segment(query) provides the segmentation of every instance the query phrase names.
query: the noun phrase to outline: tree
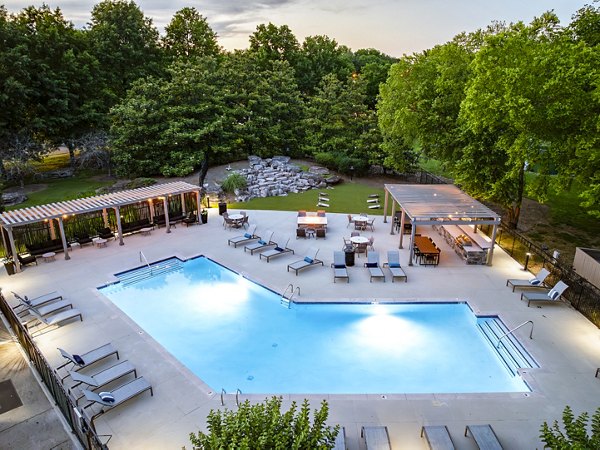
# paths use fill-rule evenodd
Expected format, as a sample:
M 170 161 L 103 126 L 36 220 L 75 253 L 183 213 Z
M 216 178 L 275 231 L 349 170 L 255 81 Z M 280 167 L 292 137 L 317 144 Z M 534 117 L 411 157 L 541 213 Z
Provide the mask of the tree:
M 1 145 L 0 152 L 3 155 L 2 160 L 2 172 L 6 180 L 19 182 L 21 187 L 24 187 L 25 177 L 35 174 L 35 169 L 31 163 L 33 161 L 40 161 L 42 156 L 45 152 L 44 148 L 34 139 L 30 135 L 24 134 L 14 134 L 9 141 L 3 141 Z
M 153 25 L 151 19 L 145 17 L 140 9 L 133 1 L 119 0 L 104 0 L 93 7 L 90 27 L 88 32 L 92 51 L 99 62 L 99 67 L 101 83 L 95 91 L 100 95 L 103 102 L 105 112 L 122 99 L 135 80 L 153 75 L 160 75 L 162 54 L 158 45 L 159 39 L 159 32 Z
M 220 52 L 220 48 L 217 42 L 217 35 L 208 24 L 207 20 L 193 7 L 186 7 L 177 11 L 165 30 L 165 35 L 162 40 L 163 45 L 165 48 L 167 55 L 171 58 L 210 56 L 217 56 Z
M 109 146 L 109 138 L 107 133 L 103 131 L 97 131 L 95 132 L 89 133 L 79 138 L 75 145 L 80 150 L 77 161 L 79 167 L 95 169 L 108 169 L 108 175 L 111 176 L 111 158 Z
M 592 434 L 588 436 L 587 427 L 588 429 L 589 414 L 585 412 L 575 418 L 570 406 L 566 406 L 563 413 L 564 434 L 556 420 L 551 428 L 545 421 L 540 430 L 540 438 L 544 443 L 546 448 L 554 450 L 581 449 L 600 449 L 600 408 L 598 408 L 592 416 L 591 427 Z
M 326 425 L 328 414 L 328 406 L 326 401 L 322 402 L 320 409 L 313 412 L 313 419 L 311 424 L 309 402 L 305 399 L 299 411 L 294 401 L 287 412 L 281 412 L 282 401 L 281 397 L 273 397 L 260 404 L 251 405 L 247 399 L 237 411 L 225 410 L 211 410 L 207 419 L 208 434 L 201 432 L 190 434 L 190 441 L 194 447 L 204 450 L 215 450 L 229 448 L 252 450 L 275 449 L 322 450 L 333 448 L 335 439 L 339 431 L 339 425 L 332 427 Z
M 296 72 L 297 82 L 300 89 L 305 95 L 312 95 L 316 90 L 319 84 L 326 75 L 332 74 L 340 81 L 345 81 L 350 77 L 354 70 L 351 51 L 345 46 L 339 46 L 335 40 L 325 36 L 308 36 L 305 39 L 298 57 L 298 62 L 294 65 Z
M 365 92 L 367 96 L 367 103 L 371 109 L 375 109 L 379 93 L 380 85 L 386 82 L 388 75 L 389 69 L 393 63 L 397 62 L 397 59 L 389 56 L 375 49 L 360 49 L 355 52 L 353 56 L 355 72 L 361 76 L 366 83 Z
M 279 27 L 271 23 L 266 25 L 262 24 L 258 25 L 256 30 L 250 37 L 249 52 L 254 53 L 258 61 L 262 64 L 263 68 L 268 68 L 271 62 L 276 61 L 286 61 L 294 67 L 298 55 L 299 45 L 297 40 L 293 33 L 287 25 L 283 25 Z

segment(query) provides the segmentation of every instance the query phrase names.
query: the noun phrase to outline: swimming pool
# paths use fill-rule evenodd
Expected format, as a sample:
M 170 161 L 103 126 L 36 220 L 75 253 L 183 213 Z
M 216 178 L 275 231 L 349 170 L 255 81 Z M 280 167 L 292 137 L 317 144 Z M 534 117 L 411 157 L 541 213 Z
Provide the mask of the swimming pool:
M 289 309 L 281 304 L 281 297 L 204 257 L 199 257 L 182 263 L 175 262 L 166 273 L 156 273 L 151 277 L 128 280 L 98 289 L 172 354 L 214 390 L 233 392 L 238 388 L 245 393 L 443 393 L 528 392 L 529 388 L 519 375 L 510 372 L 478 328 L 478 319 L 465 302 L 445 303 L 358 304 L 342 303 L 295 304 Z

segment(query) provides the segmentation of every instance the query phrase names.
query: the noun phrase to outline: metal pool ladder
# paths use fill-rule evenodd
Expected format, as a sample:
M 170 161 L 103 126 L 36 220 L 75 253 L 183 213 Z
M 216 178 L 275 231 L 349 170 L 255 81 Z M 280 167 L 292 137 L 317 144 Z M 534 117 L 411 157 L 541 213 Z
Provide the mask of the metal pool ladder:
M 150 275 L 152 275 L 152 268 L 149 263 L 142 250 L 141 252 L 140 250 L 139 255 L 140 262 L 145 262 L 150 272 Z
M 529 338 L 532 339 L 533 330 L 534 328 L 534 324 L 532 320 L 527 320 L 529 321 L 524 322 L 505 333 L 498 339 L 496 346 L 498 349 L 502 340 L 502 339 L 512 334 L 518 329 L 530 323 L 532 324 L 530 333 Z
M 300 294 L 300 287 L 298 286 L 294 289 L 294 285 L 290 283 L 286 288 L 283 293 L 280 302 L 281 305 L 287 307 L 288 309 L 291 307 L 291 303 L 292 299 L 297 292 L 298 297 Z M 288 289 L 291 295 L 289 297 L 285 297 L 288 291 Z

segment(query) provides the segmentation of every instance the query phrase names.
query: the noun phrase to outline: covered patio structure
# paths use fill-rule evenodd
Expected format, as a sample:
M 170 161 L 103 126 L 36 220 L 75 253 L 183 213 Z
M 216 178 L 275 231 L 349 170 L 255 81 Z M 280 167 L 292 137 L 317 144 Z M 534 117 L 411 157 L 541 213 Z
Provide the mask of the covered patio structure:
M 411 236 L 409 258 L 409 265 L 412 265 L 416 227 L 420 225 L 474 225 L 475 229 L 481 225 L 493 225 L 492 243 L 495 242 L 497 228 L 501 221 L 500 216 L 490 209 L 465 193 L 456 186 L 448 184 L 424 185 L 385 184 L 384 217 L 384 223 L 387 223 L 388 204 L 392 199 L 391 218 L 395 216 L 397 207 L 401 210 L 399 248 L 403 248 L 403 232 L 406 222 L 411 224 Z M 491 245 L 487 255 L 487 265 L 492 265 L 494 245 Z M 390 234 L 394 234 L 394 223 L 392 223 Z
M 185 215 L 186 211 L 185 194 L 195 193 L 195 204 L 197 211 L 195 221 L 199 220 L 201 200 L 200 187 L 189 183 L 178 181 L 112 193 L 30 207 L 8 211 L 0 214 L 0 226 L 2 233 L 4 246 L 8 254 L 13 256 L 16 271 L 21 272 L 21 263 L 17 257 L 18 253 L 14 235 L 14 228 L 46 221 L 49 225 L 49 231 L 52 239 L 58 239 L 54 225 L 58 224 L 59 236 L 66 261 L 70 259 L 68 248 L 69 244 L 65 232 L 64 221 L 70 217 L 102 211 L 103 226 L 109 227 L 109 210 L 114 210 L 114 216 L 119 245 L 124 245 L 121 209 L 126 206 L 138 203 L 147 202 L 150 223 L 154 221 L 155 206 L 160 206 L 164 212 L 164 221 L 166 233 L 170 233 L 169 202 L 177 201 L 174 199 L 179 196 L 181 203 L 181 210 Z

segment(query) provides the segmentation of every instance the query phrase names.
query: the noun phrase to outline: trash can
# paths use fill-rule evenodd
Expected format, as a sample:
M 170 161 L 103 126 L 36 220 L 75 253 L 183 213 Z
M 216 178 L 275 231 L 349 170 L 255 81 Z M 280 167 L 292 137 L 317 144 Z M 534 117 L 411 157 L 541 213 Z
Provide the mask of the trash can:
M 14 275 L 15 273 L 15 267 L 14 262 L 10 261 L 9 262 L 5 262 L 4 265 L 8 275 Z
M 225 202 L 220 202 L 218 203 L 219 211 L 219 215 L 221 215 L 225 212 L 227 212 L 227 203 Z
M 344 247 L 345 258 L 345 262 L 346 266 L 350 267 L 355 265 L 355 254 L 353 246 L 349 245 L 348 245 Z
M 208 212 L 207 210 L 203 210 L 200 215 L 201 222 L 202 224 L 206 224 L 208 219 Z

